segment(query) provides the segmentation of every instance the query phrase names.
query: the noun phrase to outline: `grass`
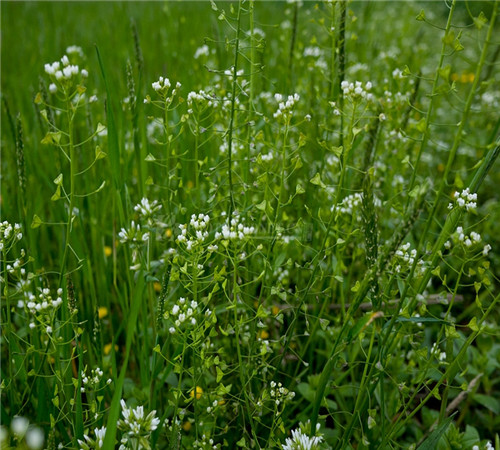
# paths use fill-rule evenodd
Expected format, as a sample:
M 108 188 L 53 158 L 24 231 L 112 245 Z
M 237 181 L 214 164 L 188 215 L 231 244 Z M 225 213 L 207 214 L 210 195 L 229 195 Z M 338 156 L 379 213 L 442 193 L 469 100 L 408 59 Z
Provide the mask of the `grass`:
M 2 2 L 1 353 L 1 448 L 112 448 L 462 449 L 500 447 L 498 308 L 500 297 L 498 154 L 500 150 L 500 99 L 498 2 L 297 2 Z

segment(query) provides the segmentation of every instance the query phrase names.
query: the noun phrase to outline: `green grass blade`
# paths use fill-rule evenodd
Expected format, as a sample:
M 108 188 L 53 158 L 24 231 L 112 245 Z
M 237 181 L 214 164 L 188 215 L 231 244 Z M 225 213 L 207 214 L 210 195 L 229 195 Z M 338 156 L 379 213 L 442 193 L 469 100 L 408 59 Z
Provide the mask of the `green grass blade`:
M 127 369 L 133 337 L 135 333 L 136 324 L 139 311 L 142 301 L 142 297 L 144 289 L 144 277 L 142 273 L 139 273 L 137 283 L 132 298 L 130 310 L 130 315 L 127 322 L 126 347 L 125 358 L 121 369 L 120 374 L 115 386 L 115 391 L 113 396 L 108 418 L 106 436 L 103 445 L 103 450 L 110 450 L 114 449 L 117 429 L 117 423 L 119 418 L 120 408 L 120 403 L 124 381 Z
M 452 415 L 445 420 L 442 424 L 431 433 L 428 437 L 418 448 L 420 450 L 433 450 L 437 448 L 437 445 L 441 437 L 444 435 L 453 419 L 454 415 Z

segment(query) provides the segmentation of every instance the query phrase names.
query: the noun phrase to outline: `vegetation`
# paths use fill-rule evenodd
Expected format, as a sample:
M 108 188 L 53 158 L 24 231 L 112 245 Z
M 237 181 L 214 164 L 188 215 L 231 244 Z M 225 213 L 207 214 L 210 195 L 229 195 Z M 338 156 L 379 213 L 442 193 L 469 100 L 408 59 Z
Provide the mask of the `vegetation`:
M 237 2 L 2 2 L 1 259 L 1 448 L 155 449 L 270 448 L 293 449 L 500 449 L 500 346 L 499 342 L 500 258 L 500 175 L 497 158 L 500 148 L 499 2 L 347 2 L 260 2 L 241 0 Z

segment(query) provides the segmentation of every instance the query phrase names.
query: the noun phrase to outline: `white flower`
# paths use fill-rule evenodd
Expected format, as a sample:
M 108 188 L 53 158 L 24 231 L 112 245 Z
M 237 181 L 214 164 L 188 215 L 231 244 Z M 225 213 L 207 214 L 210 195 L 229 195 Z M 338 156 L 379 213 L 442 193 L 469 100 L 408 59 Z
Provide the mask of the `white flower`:
M 29 420 L 23 417 L 19 416 L 15 416 L 12 421 L 11 424 L 11 429 L 14 434 L 19 438 L 22 438 L 25 434 L 28 429 L 29 425 Z
M 194 55 L 194 59 L 198 59 L 199 58 L 202 56 L 209 56 L 209 47 L 205 44 L 198 48 L 197 49 Z
M 308 450 L 317 449 L 319 445 L 323 440 L 322 436 L 317 436 L 311 437 L 304 433 L 300 429 L 292 430 L 292 437 L 286 439 L 285 443 L 282 447 L 283 450 Z
M 30 427 L 27 432 L 25 438 L 26 443 L 29 449 L 37 450 L 42 449 L 44 442 L 44 432 L 40 428 L 36 427 Z

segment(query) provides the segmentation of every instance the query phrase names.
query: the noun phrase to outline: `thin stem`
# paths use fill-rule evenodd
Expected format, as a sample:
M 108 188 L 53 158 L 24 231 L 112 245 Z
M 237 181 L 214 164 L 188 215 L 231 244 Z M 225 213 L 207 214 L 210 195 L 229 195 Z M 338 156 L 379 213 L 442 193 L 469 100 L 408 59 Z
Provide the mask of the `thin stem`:
M 241 15 L 242 5 L 240 0 L 238 6 L 237 25 L 235 45 L 235 52 L 233 70 L 232 88 L 231 109 L 231 114 L 228 135 L 228 166 L 229 188 L 229 212 L 228 217 L 230 219 L 235 208 L 235 204 L 233 191 L 232 168 L 232 154 L 233 134 L 235 115 L 235 103 L 237 80 L 239 48 L 241 24 Z

